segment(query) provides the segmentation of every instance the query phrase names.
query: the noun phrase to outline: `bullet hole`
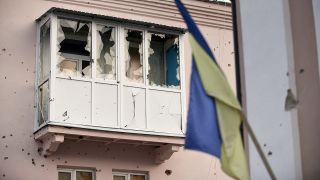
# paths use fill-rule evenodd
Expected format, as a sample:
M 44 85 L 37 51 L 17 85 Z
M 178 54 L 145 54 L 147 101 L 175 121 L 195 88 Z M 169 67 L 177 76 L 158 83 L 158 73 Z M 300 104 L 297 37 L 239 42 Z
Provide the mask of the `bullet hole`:
M 5 145 L 5 148 L 8 148 L 8 145 Z
M 216 173 L 214 173 L 214 176 L 216 176 Z
M 43 148 L 39 147 L 37 150 L 37 151 L 40 156 L 43 150 Z
M 54 162 L 54 159 L 50 160 L 53 162 Z
M 3 174 L 2 176 L 5 177 L 7 175 Z
M 4 157 L 4 160 L 7 160 L 8 158 L 9 157 Z
M 49 156 L 45 155 L 42 157 L 46 158 Z
M 3 139 L 7 138 L 5 137 L 7 136 L 2 136 Z
M 23 147 L 22 149 L 22 153 L 24 151 Z
M 29 151 L 27 154 L 28 155 L 30 155 Z
M 165 170 L 165 174 L 168 176 L 170 176 L 172 174 L 172 170 L 167 170 L 169 169 Z
M 228 67 L 231 67 L 231 64 L 228 64 Z
M 5 79 L 7 79 L 6 75 L 4 78 Z
M 26 80 L 26 83 L 28 83 L 28 80 Z
M 289 76 L 289 72 L 288 73 L 287 71 L 286 76 Z
M 300 69 L 299 72 L 300 74 L 304 73 L 304 69 Z
M 6 48 L 3 48 L 2 51 L 6 51 Z
M 268 153 L 268 156 L 271 156 L 273 154 L 270 150 Z
M 265 147 L 266 147 L 266 144 L 262 145 Z
M 28 67 L 27 69 L 26 69 L 28 73 L 29 71 Z
M 232 41 L 228 41 L 229 45 L 231 42 Z
M 10 134 L 11 137 L 14 135 Z
M 35 167 L 36 165 L 35 160 L 32 158 L 32 163 Z
M 41 167 L 44 167 L 46 165 L 42 164 L 41 163 Z
M 69 162 L 65 161 L 63 162 L 66 164 Z
M 22 64 L 24 64 L 23 60 L 21 63 Z

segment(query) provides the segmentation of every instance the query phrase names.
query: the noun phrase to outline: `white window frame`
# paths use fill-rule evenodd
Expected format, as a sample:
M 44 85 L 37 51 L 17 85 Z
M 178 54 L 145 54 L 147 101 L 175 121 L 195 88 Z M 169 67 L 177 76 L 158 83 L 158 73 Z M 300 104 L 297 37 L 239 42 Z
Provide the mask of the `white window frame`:
M 131 180 L 131 177 L 129 176 L 133 175 L 137 175 L 144 176 L 145 178 L 145 180 L 149 180 L 149 177 L 147 173 L 143 173 L 127 172 L 112 172 L 112 180 L 114 180 L 114 176 L 120 176 L 125 177 L 125 180 Z
M 139 25 L 135 25 L 98 19 L 94 19 L 87 17 L 79 16 L 68 14 L 58 14 L 58 15 L 51 13 L 38 23 L 37 32 L 37 59 L 36 68 L 38 71 L 39 61 L 40 34 L 39 30 L 42 24 L 49 20 L 51 33 L 50 45 L 51 49 L 50 62 L 49 89 L 49 97 L 50 97 L 48 114 L 49 120 L 55 120 L 55 104 L 54 100 L 55 94 L 55 82 L 56 78 L 69 79 L 71 78 L 69 77 L 60 76 L 56 74 L 56 69 L 57 55 L 56 53 L 58 18 L 66 18 L 72 20 L 79 20 L 88 21 L 91 25 L 91 57 L 94 61 L 91 65 L 91 78 L 75 77 L 71 77 L 72 80 L 91 82 L 92 86 L 91 92 L 93 92 L 95 83 L 109 84 L 118 86 L 118 95 L 117 126 L 108 128 L 104 127 L 100 127 L 92 124 L 94 118 L 94 107 L 95 95 L 92 93 L 91 112 L 91 127 L 88 125 L 70 125 L 70 126 L 95 129 L 107 130 L 119 132 L 129 132 L 159 135 L 166 135 L 178 137 L 184 137 L 186 129 L 186 106 L 185 83 L 185 72 L 184 49 L 184 44 L 185 34 L 163 29 L 140 27 Z M 149 81 L 147 77 L 148 71 L 148 47 L 146 47 L 147 42 L 146 35 L 148 31 L 159 33 L 170 34 L 178 36 L 180 76 L 180 89 L 176 89 L 164 87 L 153 86 L 149 85 Z M 149 131 L 148 127 L 149 99 L 149 90 L 155 90 L 169 92 L 175 92 L 180 94 L 181 104 L 181 128 L 182 134 L 175 134 Z M 115 27 L 116 35 L 116 79 L 112 80 L 96 78 L 96 62 L 97 57 L 96 50 L 96 25 L 101 25 Z M 143 75 L 144 83 L 139 83 L 129 82 L 125 80 L 125 68 L 123 60 L 123 52 L 124 44 L 123 40 L 125 35 L 123 30 L 126 29 L 142 31 L 143 35 L 142 43 L 143 51 Z M 145 114 L 146 121 L 145 129 L 127 129 L 122 126 L 123 117 L 122 116 L 124 101 L 121 97 L 123 94 L 123 87 L 136 87 L 145 89 L 145 107 L 146 105 Z M 48 124 L 48 121 L 38 126 L 38 106 L 35 111 L 37 111 L 35 121 L 35 131 Z M 37 73 L 36 88 L 36 92 L 37 92 L 39 75 Z M 35 103 L 38 99 L 38 93 L 35 94 Z M 56 122 L 51 122 L 51 124 L 63 125 Z
M 58 168 L 58 175 L 60 171 L 61 172 L 66 172 L 71 174 L 71 180 L 76 180 L 76 172 L 80 171 L 83 172 L 91 172 L 92 176 L 92 180 L 95 180 L 95 171 L 91 170 L 84 169 L 80 169 L 64 168 Z

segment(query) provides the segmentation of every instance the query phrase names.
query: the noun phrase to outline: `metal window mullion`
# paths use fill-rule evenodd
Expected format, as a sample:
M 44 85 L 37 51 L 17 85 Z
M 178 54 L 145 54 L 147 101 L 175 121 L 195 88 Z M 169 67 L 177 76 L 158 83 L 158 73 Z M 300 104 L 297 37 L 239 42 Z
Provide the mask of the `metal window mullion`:
M 55 84 L 56 66 L 56 62 L 57 42 L 57 19 L 56 15 L 52 14 L 50 16 L 51 23 L 50 34 L 50 50 L 51 48 L 50 55 L 50 67 L 49 86 L 49 116 L 48 114 L 49 120 L 47 121 L 52 121 L 54 120 L 55 112 L 55 100 L 54 102 L 55 94 Z
M 93 22 L 91 24 L 91 60 L 92 58 L 91 65 L 91 86 L 91 125 L 94 125 L 95 119 L 95 112 L 94 114 L 95 106 L 95 94 L 96 76 L 96 68 L 97 58 L 96 49 L 97 51 L 96 42 L 96 35 L 97 31 L 96 24 L 97 23 Z
M 146 37 L 147 31 L 145 31 L 147 30 L 143 31 L 143 66 L 145 82 L 145 119 L 146 125 L 145 123 L 145 128 L 148 129 L 148 124 L 149 126 L 148 120 L 149 108 L 149 79 L 147 78 L 148 72 L 148 53 L 147 41 L 148 41 Z
M 184 51 L 184 42 L 185 34 L 184 36 L 183 34 L 179 36 L 179 54 L 180 76 L 180 85 L 181 93 L 180 91 L 181 103 L 181 130 L 185 135 L 186 129 L 186 102 L 185 85 L 185 68 Z

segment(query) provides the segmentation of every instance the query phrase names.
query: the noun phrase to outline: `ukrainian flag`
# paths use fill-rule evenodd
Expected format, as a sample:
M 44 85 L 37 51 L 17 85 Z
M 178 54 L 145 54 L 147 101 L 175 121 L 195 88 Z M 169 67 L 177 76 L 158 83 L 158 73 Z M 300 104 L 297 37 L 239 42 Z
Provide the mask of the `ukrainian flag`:
M 240 130 L 240 125 L 242 121 L 241 107 L 222 71 L 218 66 L 214 56 L 205 40 L 184 6 L 180 0 L 175 0 L 176 4 L 188 27 L 190 41 L 193 53 L 192 68 L 190 91 L 190 99 L 186 137 L 185 148 L 205 152 L 213 155 L 220 159 L 223 171 L 230 176 L 236 179 L 245 180 L 249 180 L 248 168 L 244 151 Z

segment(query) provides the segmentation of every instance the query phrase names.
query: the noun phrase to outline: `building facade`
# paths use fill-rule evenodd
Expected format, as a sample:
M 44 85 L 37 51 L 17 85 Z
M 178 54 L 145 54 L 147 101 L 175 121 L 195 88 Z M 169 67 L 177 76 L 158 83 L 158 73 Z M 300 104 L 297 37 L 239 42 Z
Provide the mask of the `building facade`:
M 0 179 L 17 180 L 40 180 L 44 179 L 61 180 L 135 180 L 150 179 L 154 180 L 175 179 L 228 179 L 221 170 L 219 162 L 216 158 L 199 152 L 187 151 L 183 149 L 186 121 L 191 63 L 191 51 L 184 23 L 173 1 L 137 1 L 93 0 L 89 1 L 63 0 L 36 1 L 32 0 L 5 0 L 0 2 L 0 26 L 2 30 L 0 37 L 0 71 L 1 75 L 0 84 Z M 184 2 L 206 38 L 227 78 L 235 90 L 235 71 L 231 9 L 230 4 L 195 0 Z

